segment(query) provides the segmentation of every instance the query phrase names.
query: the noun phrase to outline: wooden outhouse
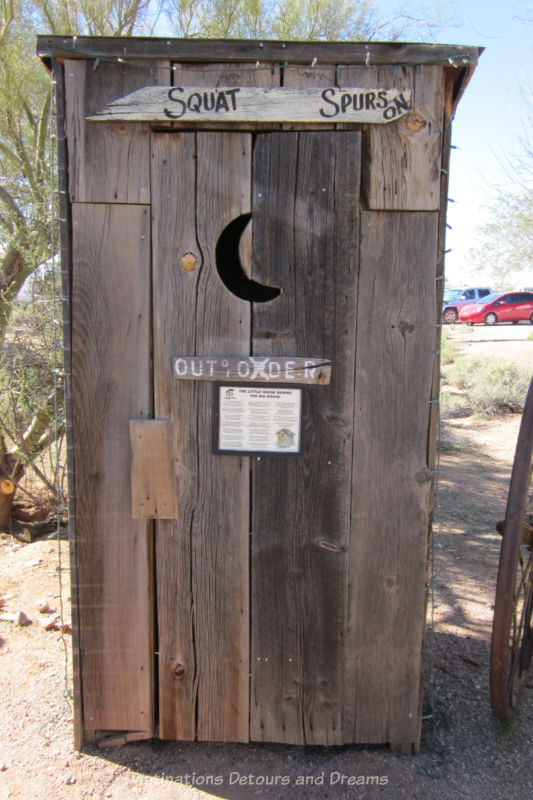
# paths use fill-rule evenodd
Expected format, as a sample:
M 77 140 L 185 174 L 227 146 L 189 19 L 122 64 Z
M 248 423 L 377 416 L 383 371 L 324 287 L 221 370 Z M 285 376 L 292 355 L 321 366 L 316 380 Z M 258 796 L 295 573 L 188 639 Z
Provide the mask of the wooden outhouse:
M 479 48 L 420 44 L 166 40 L 42 36 L 37 50 L 57 80 L 67 400 L 76 744 L 112 737 L 309 744 L 384 743 L 416 749 L 420 738 L 427 559 L 435 465 L 439 361 L 438 354 L 451 115 L 477 62 Z

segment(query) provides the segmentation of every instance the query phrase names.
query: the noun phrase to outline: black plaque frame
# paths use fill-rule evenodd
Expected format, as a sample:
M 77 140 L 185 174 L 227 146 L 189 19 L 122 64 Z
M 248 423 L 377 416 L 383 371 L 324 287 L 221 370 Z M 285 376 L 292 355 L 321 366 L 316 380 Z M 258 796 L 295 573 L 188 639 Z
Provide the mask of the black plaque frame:
M 251 456 L 281 458 L 299 457 L 303 455 L 304 447 L 304 424 L 307 416 L 308 400 L 307 391 L 310 387 L 304 384 L 236 382 L 232 381 L 220 381 L 213 384 L 214 399 L 213 404 L 212 429 L 212 449 L 214 454 L 224 456 L 228 455 L 235 456 Z M 300 390 L 300 416 L 299 447 L 297 451 L 293 450 L 289 452 L 278 451 L 253 450 L 235 449 L 237 450 L 220 449 L 219 444 L 220 409 L 220 387 L 226 387 L 231 388 L 247 388 L 295 390 Z

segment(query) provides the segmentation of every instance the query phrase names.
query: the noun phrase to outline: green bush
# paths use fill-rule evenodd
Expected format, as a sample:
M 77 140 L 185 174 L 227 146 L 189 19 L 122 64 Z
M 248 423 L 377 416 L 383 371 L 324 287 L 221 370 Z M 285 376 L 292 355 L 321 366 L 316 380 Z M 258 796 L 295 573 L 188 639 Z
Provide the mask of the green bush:
M 5 337 L 0 348 L 0 476 L 7 475 L 19 483 L 24 478 L 23 492 L 30 490 L 34 501 L 38 499 L 35 492 L 43 486 L 53 494 L 58 481 L 54 470 L 63 436 L 62 379 L 62 353 L 56 349 L 61 333 L 60 320 L 52 298 L 51 275 L 35 277 L 24 298 L 14 303 Z
M 456 359 L 446 370 L 446 382 L 465 392 L 466 399 L 473 413 L 492 415 L 504 411 L 508 411 L 518 413 L 522 411 L 529 384 L 530 375 L 515 364 L 503 360 L 474 358 L 464 356 Z
M 455 341 L 451 339 L 447 329 L 443 329 L 441 338 L 440 353 L 441 365 L 444 366 L 453 363 L 459 354 L 459 348 Z
M 54 335 L 52 313 L 48 303 L 42 301 L 16 305 L 3 347 L 0 353 L 0 413 L 4 430 L 14 441 L 20 441 L 34 416 L 54 390 Z

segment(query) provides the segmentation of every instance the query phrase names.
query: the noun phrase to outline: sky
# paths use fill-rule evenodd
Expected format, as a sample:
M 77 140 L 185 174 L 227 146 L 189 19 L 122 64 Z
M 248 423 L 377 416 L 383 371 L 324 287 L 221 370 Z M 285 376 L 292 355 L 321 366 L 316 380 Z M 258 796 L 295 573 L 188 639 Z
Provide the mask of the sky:
M 455 286 L 470 285 L 488 285 L 483 273 L 474 271 L 474 267 L 483 265 L 473 264 L 469 250 L 476 242 L 476 229 L 487 217 L 487 207 L 500 186 L 511 188 L 512 183 L 503 166 L 507 155 L 518 150 L 518 138 L 525 135 L 525 113 L 521 92 L 528 87 L 533 91 L 533 2 L 525 0 L 460 0 L 449 4 L 450 13 L 457 19 L 454 24 L 440 30 L 435 40 L 445 43 L 477 45 L 485 48 L 475 72 L 457 109 L 452 128 L 452 142 L 455 147 L 451 156 L 449 196 L 455 201 L 448 206 L 448 229 L 446 246 L 452 251 L 446 255 L 446 282 Z M 521 280 L 523 286 L 533 286 L 533 275 L 522 275 Z

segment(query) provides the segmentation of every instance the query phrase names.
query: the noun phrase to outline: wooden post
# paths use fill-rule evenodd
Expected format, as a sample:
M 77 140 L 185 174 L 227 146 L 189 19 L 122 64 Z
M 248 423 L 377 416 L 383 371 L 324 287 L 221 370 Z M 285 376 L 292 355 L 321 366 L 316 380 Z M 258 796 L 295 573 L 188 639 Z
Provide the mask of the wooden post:
M 0 480 L 0 530 L 8 527 L 10 523 L 13 500 L 15 492 L 15 484 L 8 478 L 4 478 Z

